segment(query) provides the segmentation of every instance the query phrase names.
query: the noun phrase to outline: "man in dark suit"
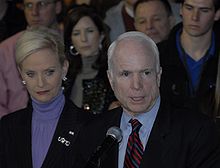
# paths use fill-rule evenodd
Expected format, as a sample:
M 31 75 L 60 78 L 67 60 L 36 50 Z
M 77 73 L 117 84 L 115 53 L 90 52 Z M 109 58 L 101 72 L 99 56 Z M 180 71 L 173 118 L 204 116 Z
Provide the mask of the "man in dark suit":
M 121 104 L 121 107 L 113 109 L 109 112 L 99 116 L 99 118 L 88 123 L 79 136 L 79 141 L 77 146 L 79 147 L 77 163 L 75 167 L 80 168 L 85 166 L 88 159 L 99 145 L 103 142 L 106 133 L 109 128 L 113 126 L 118 126 L 122 130 L 123 138 L 121 142 L 109 149 L 109 151 L 100 157 L 99 164 L 97 167 L 106 168 L 131 168 L 135 167 L 146 168 L 201 168 L 220 167 L 220 139 L 215 124 L 208 118 L 202 114 L 193 112 L 187 109 L 177 109 L 171 106 L 160 94 L 159 90 L 162 71 L 159 61 L 159 52 L 154 42 L 149 37 L 142 33 L 133 31 L 125 33 L 119 36 L 117 40 L 113 42 L 109 48 L 108 55 L 108 77 L 115 95 Z

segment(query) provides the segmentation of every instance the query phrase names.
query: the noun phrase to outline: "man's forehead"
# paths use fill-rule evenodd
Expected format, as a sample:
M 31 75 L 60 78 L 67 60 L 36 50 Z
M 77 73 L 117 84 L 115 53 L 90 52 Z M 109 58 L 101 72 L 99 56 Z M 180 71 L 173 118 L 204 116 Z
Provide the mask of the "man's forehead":
M 185 0 L 184 3 L 185 4 L 191 5 L 197 7 L 201 8 L 206 7 L 214 7 L 214 0 Z

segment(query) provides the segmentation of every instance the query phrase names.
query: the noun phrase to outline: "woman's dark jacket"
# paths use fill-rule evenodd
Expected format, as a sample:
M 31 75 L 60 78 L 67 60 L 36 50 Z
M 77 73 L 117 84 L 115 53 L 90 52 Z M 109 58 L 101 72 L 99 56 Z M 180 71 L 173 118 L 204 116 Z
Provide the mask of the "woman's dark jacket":
M 32 168 L 31 133 L 32 107 L 30 102 L 28 107 L 13 113 L 11 113 L 3 117 L 0 121 L 0 168 Z M 79 131 L 83 124 L 89 119 L 91 115 L 87 113 L 82 111 L 78 108 L 70 101 L 66 100 L 64 107 L 59 119 L 52 141 L 45 159 L 43 163 L 42 168 L 71 168 L 75 158 L 75 149 L 76 145 L 75 143 L 78 136 Z

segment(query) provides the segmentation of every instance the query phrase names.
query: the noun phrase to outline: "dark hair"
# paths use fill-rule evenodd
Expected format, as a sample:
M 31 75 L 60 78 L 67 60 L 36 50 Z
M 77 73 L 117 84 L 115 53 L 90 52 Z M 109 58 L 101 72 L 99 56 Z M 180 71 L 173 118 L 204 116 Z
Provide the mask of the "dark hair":
M 169 0 L 138 0 L 134 5 L 134 13 L 136 13 L 137 6 L 142 3 L 147 2 L 154 1 L 158 1 L 162 2 L 162 3 L 164 6 L 167 12 L 168 16 L 171 16 L 173 14 L 171 6 L 169 2 L 167 1 Z
M 220 1 L 218 0 L 213 0 L 214 6 L 215 7 L 215 11 L 217 11 L 220 7 Z M 181 0 L 182 5 L 185 1 L 186 0 Z
M 75 26 L 82 17 L 88 16 L 94 23 L 97 27 L 100 34 L 104 35 L 104 37 L 102 41 L 102 48 L 99 52 L 99 55 L 94 65 L 93 66 L 94 69 L 99 69 L 102 67 L 107 67 L 107 50 L 110 43 L 109 36 L 109 29 L 102 19 L 93 7 L 83 4 L 81 5 L 75 6 L 75 7 L 70 10 L 69 10 L 64 26 L 64 40 L 66 51 L 67 56 L 70 60 L 71 63 L 73 58 L 76 65 L 73 67 L 76 71 L 80 71 L 82 66 L 81 56 L 80 55 L 74 56 L 69 52 L 70 47 L 72 43 L 71 37 L 72 31 Z

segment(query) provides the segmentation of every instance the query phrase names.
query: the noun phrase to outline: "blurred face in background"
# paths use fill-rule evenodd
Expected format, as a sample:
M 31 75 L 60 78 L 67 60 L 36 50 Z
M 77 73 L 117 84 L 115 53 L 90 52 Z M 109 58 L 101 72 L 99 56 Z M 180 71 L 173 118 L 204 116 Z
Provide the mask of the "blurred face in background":
M 89 5 L 91 0 L 75 0 L 75 3 L 80 5 L 81 4 L 88 4 Z
M 139 4 L 136 9 L 135 16 L 135 26 L 136 30 L 137 30 L 144 33 L 150 37 L 151 37 L 154 42 L 157 43 L 167 39 L 171 29 L 174 22 L 174 20 L 173 16 L 169 16 L 169 14 L 165 8 L 164 4 L 162 2 L 158 1 L 151 1 L 147 2 L 144 2 Z
M 76 51 L 80 53 L 82 57 L 94 56 L 94 55 L 98 54 L 99 49 L 99 45 L 101 42 L 102 41 L 100 33 L 97 27 L 91 18 L 87 16 L 83 16 L 73 28 L 71 37 L 72 41 L 72 43 L 74 46 L 76 50 Z
M 208 33 L 211 34 L 213 25 L 215 21 L 219 19 L 219 9 L 216 13 L 213 0 L 185 0 L 181 8 L 180 12 L 182 16 L 183 20 L 183 33 L 193 37 L 197 37 L 205 35 Z
M 63 66 L 59 61 L 59 59 L 56 53 L 50 49 L 46 48 L 38 51 L 30 55 L 23 60 L 20 66 L 20 71 L 22 78 L 26 83 L 26 86 L 28 91 L 31 96 L 32 97 L 38 101 L 44 103 L 48 102 L 58 95 L 58 94 L 61 89 L 62 80 L 65 75 L 66 75 L 68 67 L 68 63 L 69 62 L 65 61 Z
M 54 2 L 56 1 L 54 0 L 24 0 L 24 11 L 27 22 L 29 26 L 40 26 L 52 27 L 56 22 L 57 24 L 56 18 L 57 14 L 59 14 L 60 13 L 62 9 L 61 5 L 61 1 Z

